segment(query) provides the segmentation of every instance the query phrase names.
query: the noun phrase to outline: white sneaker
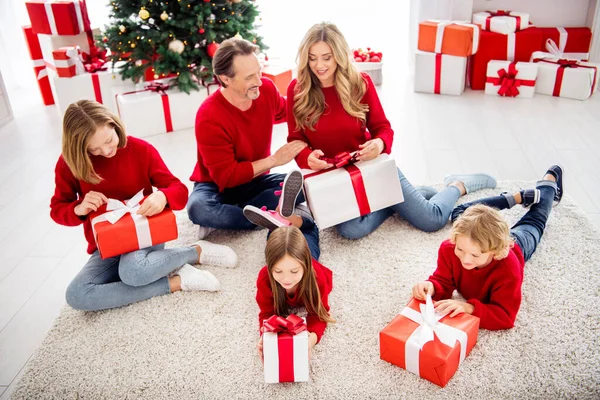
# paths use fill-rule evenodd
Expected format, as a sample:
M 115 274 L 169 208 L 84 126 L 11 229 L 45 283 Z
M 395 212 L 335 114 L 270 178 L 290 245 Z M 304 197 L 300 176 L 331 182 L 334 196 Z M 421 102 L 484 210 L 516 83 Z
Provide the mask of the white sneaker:
M 197 269 L 189 264 L 184 264 L 179 270 L 175 272 L 175 275 L 179 275 L 181 280 L 181 285 L 182 291 L 219 291 L 221 287 L 219 280 L 214 275 L 208 271 Z
M 234 250 L 227 246 L 215 244 L 204 240 L 200 240 L 192 244 L 191 246 L 199 246 L 201 249 L 200 264 L 206 264 L 223 267 L 234 268 L 238 266 L 238 257 Z
M 209 236 L 212 232 L 216 231 L 216 228 L 207 227 L 201 226 L 199 224 L 199 229 L 198 240 L 202 240 Z

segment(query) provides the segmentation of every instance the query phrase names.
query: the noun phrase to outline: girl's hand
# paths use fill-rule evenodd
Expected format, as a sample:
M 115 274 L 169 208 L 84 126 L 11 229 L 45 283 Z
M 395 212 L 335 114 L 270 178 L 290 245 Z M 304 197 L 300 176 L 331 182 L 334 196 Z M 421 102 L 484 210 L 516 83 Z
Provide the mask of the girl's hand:
M 357 159 L 361 161 L 367 161 L 375 158 L 381 154 L 385 146 L 383 140 L 379 138 L 377 138 L 368 141 L 361 145 L 359 145 L 360 151 L 359 151 Z
M 332 167 L 333 165 L 328 163 L 324 160 L 320 160 L 320 158 L 324 156 L 324 153 L 320 150 L 315 150 L 309 154 L 307 161 L 309 166 L 311 170 L 316 171 L 317 171 Z
M 75 207 L 74 211 L 77 216 L 83 216 L 87 215 L 93 211 L 97 211 L 102 205 L 107 203 L 108 199 L 105 195 L 99 192 L 89 191 L 85 196 L 82 202 Z
M 435 289 L 431 281 L 425 281 L 415 285 L 412 289 L 412 294 L 415 299 L 420 300 L 426 300 L 426 295 L 429 294 L 433 297 L 435 293 Z
M 316 344 L 318 340 L 318 339 L 317 335 L 313 332 L 310 332 L 309 335 L 308 345 L 309 359 L 311 358 L 311 351 L 312 349 Z
M 264 360 L 263 353 L 263 337 L 261 336 L 259 341 L 256 346 L 259 353 L 262 359 Z
M 167 203 L 167 200 L 165 195 L 161 190 L 154 192 L 145 199 L 143 203 L 138 210 L 137 213 L 138 214 L 148 217 L 155 215 L 163 211 Z
M 434 303 L 436 311 L 443 315 L 447 314 L 451 312 L 450 317 L 453 317 L 461 313 L 472 314 L 474 310 L 474 306 L 472 304 L 461 301 L 448 299 L 450 300 L 442 300 Z

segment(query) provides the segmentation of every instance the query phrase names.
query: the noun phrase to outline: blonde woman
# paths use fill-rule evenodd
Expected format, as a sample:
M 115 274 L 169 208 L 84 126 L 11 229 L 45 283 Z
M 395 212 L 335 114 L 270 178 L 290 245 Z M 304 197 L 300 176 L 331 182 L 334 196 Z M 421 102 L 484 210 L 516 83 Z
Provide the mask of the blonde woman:
M 454 222 L 449 240 L 444 241 L 440 247 L 437 268 L 427 281 L 418 284 L 413 287 L 412 294 L 417 300 L 424 300 L 427 294 L 434 298 L 436 311 L 454 316 L 460 313 L 467 313 L 480 317 L 480 327 L 484 329 L 499 330 L 512 328 L 521 304 L 521 290 L 524 266 L 534 253 L 541 239 L 554 202 L 560 202 L 563 192 L 563 169 L 558 165 L 553 165 L 546 172 L 542 180 L 538 181 L 536 188 L 482 199 L 456 207 L 452 215 Z M 530 209 L 511 229 L 498 211 L 510 208 L 517 204 Z M 454 289 L 463 295 L 467 302 L 451 299 Z
M 316 171 L 331 167 L 328 160 L 340 153 L 358 151 L 358 160 L 371 160 L 383 153 L 391 154 L 394 133 L 386 116 L 370 76 L 357 71 L 350 56 L 350 50 L 342 34 L 334 24 L 320 23 L 312 27 L 304 37 L 298 51 L 298 78 L 290 83 L 287 94 L 289 142 L 301 140 L 309 145 L 296 156 L 296 161 L 301 168 L 309 168 Z M 404 202 L 340 224 L 336 228 L 342 236 L 352 239 L 357 239 L 367 235 L 378 227 L 395 212 L 419 229 L 429 232 L 439 230 L 445 225 L 458 198 L 467 193 L 496 185 L 495 179 L 485 174 L 463 175 L 450 175 L 445 180 L 447 187 L 438 194 L 432 188 L 415 189 L 399 170 L 398 173 L 404 195 Z
M 220 284 L 216 277 L 207 271 L 197 269 L 189 264 L 207 263 L 232 267 L 237 264 L 237 255 L 228 247 L 201 241 L 184 248 L 165 249 L 162 244 L 114 257 L 102 259 L 96 245 L 89 215 L 97 210 L 111 198 L 123 201 L 131 198 L 143 188 L 146 197 L 137 213 L 148 217 L 160 213 L 167 204 L 174 210 L 181 210 L 186 206 L 188 190 L 169 170 L 155 148 L 143 140 L 127 136 L 121 121 L 104 106 L 94 101 L 81 100 L 67 107 L 63 121 L 62 155 L 58 159 L 55 170 L 55 191 L 50 204 L 52 219 L 59 224 L 67 226 L 83 225 L 85 237 L 88 243 L 87 249 L 91 257 L 67 288 L 66 297 L 67 303 L 75 309 L 90 311 L 119 307 L 156 296 L 182 290 L 199 290 L 216 291 L 220 289 Z

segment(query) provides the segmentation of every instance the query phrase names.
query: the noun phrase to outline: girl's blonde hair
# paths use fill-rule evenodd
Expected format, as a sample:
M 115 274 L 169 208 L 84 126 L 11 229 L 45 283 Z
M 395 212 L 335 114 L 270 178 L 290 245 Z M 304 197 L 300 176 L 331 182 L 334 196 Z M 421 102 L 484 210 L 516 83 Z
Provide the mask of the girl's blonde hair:
M 367 89 L 365 80 L 355 67 L 350 57 L 350 49 L 343 35 L 334 24 L 324 22 L 315 25 L 307 32 L 299 47 L 297 58 L 298 70 L 298 75 L 293 97 L 294 101 L 293 112 L 295 121 L 298 129 L 312 129 L 326 109 L 324 95 L 321 89 L 319 80 L 309 68 L 309 50 L 315 43 L 324 42 L 331 47 L 337 66 L 334 77 L 334 84 L 344 109 L 348 114 L 360 120 L 362 124 L 366 124 L 366 115 L 369 110 L 368 105 L 360 103 Z
M 119 138 L 118 148 L 125 147 L 127 140 L 124 126 L 118 117 L 115 115 L 103 105 L 95 101 L 87 100 L 80 100 L 69 105 L 63 117 L 62 156 L 75 178 L 91 184 L 98 184 L 102 179 L 95 171 L 92 164 L 88 150 L 89 141 L 99 128 L 107 126 L 115 130 Z
M 312 259 L 308 245 L 304 237 L 299 229 L 292 226 L 278 228 L 272 232 L 267 242 L 265 253 L 270 283 L 274 298 L 275 314 L 286 317 L 289 315 L 285 289 L 274 279 L 272 271 L 276 264 L 283 258 L 288 255 L 300 263 L 303 269 L 303 275 L 298 285 L 298 300 L 303 302 L 308 314 L 315 315 L 322 321 L 329 322 L 335 322 L 323 305 L 314 269 L 312 266 Z
M 483 253 L 490 252 L 494 253 L 494 259 L 499 260 L 507 257 L 510 249 L 514 244 L 514 240 L 510 234 L 510 229 L 507 223 L 501 215 L 499 211 L 483 204 L 477 204 L 467 208 L 453 224 L 450 234 L 450 239 L 451 243 L 455 244 L 458 235 L 463 235 L 468 237 L 480 247 Z

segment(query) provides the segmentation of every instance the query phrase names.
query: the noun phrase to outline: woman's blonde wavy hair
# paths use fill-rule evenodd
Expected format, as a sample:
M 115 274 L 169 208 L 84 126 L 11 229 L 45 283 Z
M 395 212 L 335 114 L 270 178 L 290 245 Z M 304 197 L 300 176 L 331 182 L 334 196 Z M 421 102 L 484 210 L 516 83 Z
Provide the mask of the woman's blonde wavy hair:
M 69 105 L 66 110 L 63 119 L 62 154 L 64 160 L 74 176 L 76 178 L 91 184 L 98 184 L 102 179 L 95 171 L 88 150 L 88 146 L 91 139 L 98 129 L 108 125 L 115 130 L 119 138 L 118 148 L 125 147 L 127 140 L 125 128 L 119 118 L 103 105 L 95 101 L 87 100 L 80 100 Z
M 494 259 L 499 260 L 506 258 L 510 250 L 514 245 L 514 240 L 510 234 L 510 229 L 507 223 L 498 210 L 482 204 L 477 204 L 467 208 L 454 222 L 450 234 L 450 241 L 455 245 L 457 236 L 462 235 L 466 236 L 480 247 L 482 253 L 492 252 L 494 255 Z
M 334 24 L 324 22 L 315 25 L 307 32 L 300 45 L 297 57 L 298 70 L 297 83 L 295 87 L 293 112 L 295 121 L 298 129 L 313 129 L 326 107 L 323 93 L 321 89 L 319 80 L 311 70 L 308 64 L 310 48 L 316 43 L 323 42 L 331 47 L 337 66 L 334 77 L 334 84 L 343 107 L 348 114 L 360 120 L 363 124 L 366 123 L 366 115 L 369 110 L 368 105 L 360 103 L 367 89 L 365 80 L 356 68 L 350 58 L 350 49 L 343 35 Z

